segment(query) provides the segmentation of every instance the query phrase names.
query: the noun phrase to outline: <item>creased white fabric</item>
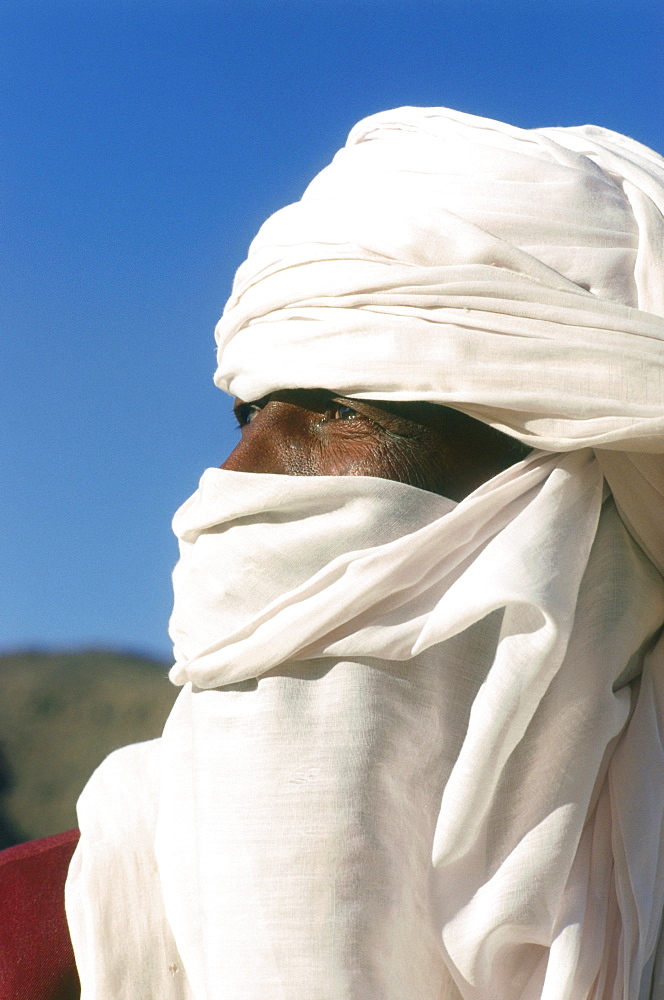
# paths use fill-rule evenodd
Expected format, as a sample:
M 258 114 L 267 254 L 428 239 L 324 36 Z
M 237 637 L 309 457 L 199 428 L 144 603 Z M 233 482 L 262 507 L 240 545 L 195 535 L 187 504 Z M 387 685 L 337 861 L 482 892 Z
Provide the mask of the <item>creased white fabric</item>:
M 248 400 L 282 387 L 326 387 L 349 395 L 450 403 L 539 449 L 459 503 L 379 479 L 278 477 L 210 470 L 174 520 L 182 554 L 174 575 L 174 681 L 184 686 L 160 742 L 121 750 L 93 776 L 79 804 L 82 838 L 68 882 L 68 913 L 86 1000 L 169 997 L 202 1000 L 662 1000 L 662 958 L 657 946 L 664 906 L 663 658 L 657 639 L 664 617 L 662 474 L 662 160 L 630 140 L 596 129 L 525 131 L 441 109 L 402 109 L 365 120 L 299 203 L 270 218 L 256 238 L 220 325 L 218 384 Z

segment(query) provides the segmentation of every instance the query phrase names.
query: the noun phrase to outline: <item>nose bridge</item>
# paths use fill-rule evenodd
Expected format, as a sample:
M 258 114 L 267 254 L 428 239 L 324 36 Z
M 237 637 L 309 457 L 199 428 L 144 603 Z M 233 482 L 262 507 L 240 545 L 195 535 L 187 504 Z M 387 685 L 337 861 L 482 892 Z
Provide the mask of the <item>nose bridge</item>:
M 231 471 L 253 471 L 245 467 L 246 461 L 245 449 L 242 447 L 246 443 L 242 438 L 218 468 Z
M 301 453 L 306 447 L 306 439 L 307 422 L 311 415 L 300 407 L 278 401 L 270 401 L 257 415 L 245 431 L 240 441 L 219 468 L 234 471 L 277 474 L 297 474 L 295 457 L 294 452 Z
M 228 456 L 220 466 L 220 468 L 232 471 L 251 472 L 269 472 L 280 471 L 273 468 L 274 463 L 272 453 L 273 436 L 268 432 L 262 432 L 257 428 L 243 436 Z

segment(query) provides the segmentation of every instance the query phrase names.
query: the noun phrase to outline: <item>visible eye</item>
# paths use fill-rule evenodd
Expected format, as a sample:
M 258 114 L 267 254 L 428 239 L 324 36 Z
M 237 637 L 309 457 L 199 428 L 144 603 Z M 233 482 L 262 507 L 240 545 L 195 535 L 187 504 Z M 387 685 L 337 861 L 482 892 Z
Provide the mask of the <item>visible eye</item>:
M 248 426 L 263 408 L 262 403 L 239 403 L 234 406 L 234 414 L 240 429 Z
M 360 416 L 358 412 L 346 404 L 332 401 L 328 407 L 325 414 L 328 419 L 333 421 L 354 419 Z

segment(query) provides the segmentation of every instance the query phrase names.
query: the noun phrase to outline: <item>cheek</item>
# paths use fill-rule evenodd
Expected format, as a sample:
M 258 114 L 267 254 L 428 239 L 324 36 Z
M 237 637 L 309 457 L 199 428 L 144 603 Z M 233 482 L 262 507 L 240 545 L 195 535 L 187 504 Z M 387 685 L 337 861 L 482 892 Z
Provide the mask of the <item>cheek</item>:
M 397 457 L 388 443 L 377 436 L 365 435 L 354 438 L 350 435 L 339 435 L 338 439 L 317 442 L 312 449 L 312 465 L 316 469 L 309 474 L 320 475 L 343 475 L 370 476 L 391 479 L 401 479 Z

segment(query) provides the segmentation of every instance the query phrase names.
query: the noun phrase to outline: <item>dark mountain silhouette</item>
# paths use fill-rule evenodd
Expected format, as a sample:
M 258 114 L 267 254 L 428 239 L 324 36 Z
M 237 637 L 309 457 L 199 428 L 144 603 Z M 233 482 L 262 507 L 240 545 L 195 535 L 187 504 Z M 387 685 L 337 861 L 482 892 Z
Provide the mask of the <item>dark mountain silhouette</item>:
M 0 848 L 65 830 L 76 825 L 75 802 L 90 774 L 107 754 L 121 745 L 158 737 L 178 691 L 167 679 L 168 665 L 138 656 L 100 650 L 67 653 L 23 652 L 0 656 Z

